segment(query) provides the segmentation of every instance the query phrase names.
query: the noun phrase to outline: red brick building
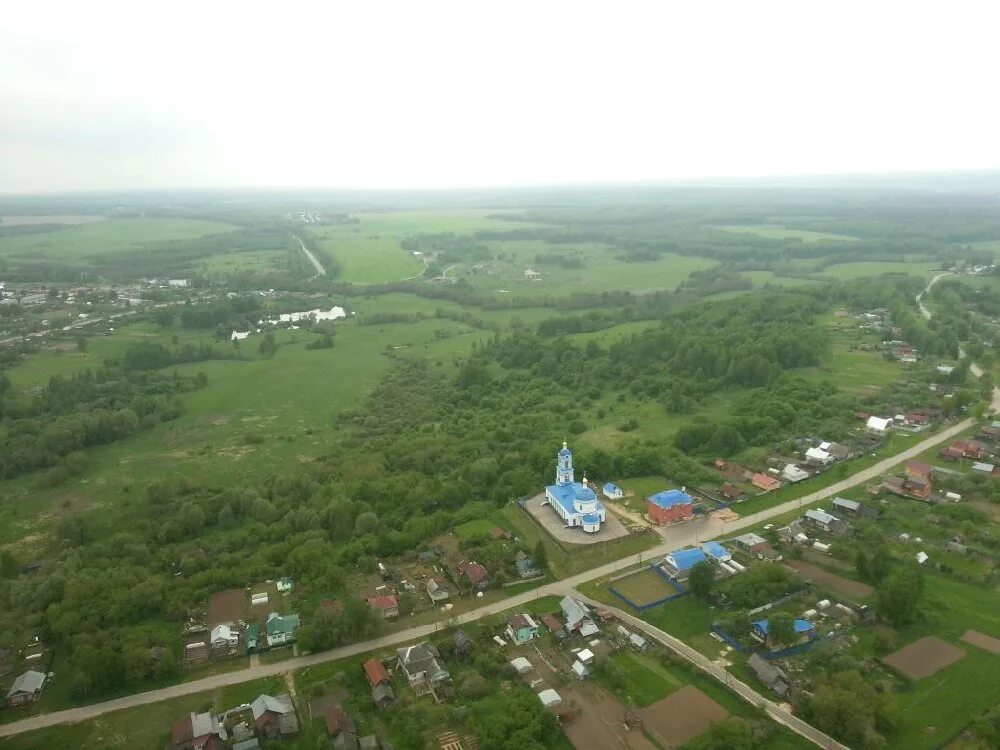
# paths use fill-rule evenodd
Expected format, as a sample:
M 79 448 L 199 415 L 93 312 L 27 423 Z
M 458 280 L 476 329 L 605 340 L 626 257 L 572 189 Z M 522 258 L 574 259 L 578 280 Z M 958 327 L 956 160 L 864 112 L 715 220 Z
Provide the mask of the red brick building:
M 660 525 L 693 519 L 694 514 L 692 498 L 684 492 L 679 490 L 670 490 L 663 492 L 657 493 L 647 498 L 647 515 L 652 522 Z

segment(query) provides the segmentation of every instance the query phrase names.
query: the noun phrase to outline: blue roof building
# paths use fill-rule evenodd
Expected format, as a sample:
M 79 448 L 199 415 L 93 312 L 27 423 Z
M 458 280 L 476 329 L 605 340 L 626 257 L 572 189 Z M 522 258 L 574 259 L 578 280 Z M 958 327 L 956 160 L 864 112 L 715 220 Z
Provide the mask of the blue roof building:
M 714 541 L 710 541 L 702 544 L 701 549 L 708 557 L 718 562 L 727 562 L 732 558 L 731 553 L 719 543 Z
M 685 548 L 669 553 L 665 559 L 666 563 L 678 571 L 678 573 L 689 573 L 694 566 L 707 560 L 705 553 L 700 548 Z
M 795 619 L 793 624 L 795 633 L 800 639 L 807 639 L 815 636 L 815 630 L 813 625 L 805 619 Z M 769 622 L 766 618 L 752 623 L 753 633 L 767 643 L 769 635 Z
M 603 485 L 602 492 L 608 499 L 623 499 L 623 493 L 622 489 L 612 482 L 608 482 Z
M 606 509 L 584 477 L 583 483 L 574 481 L 572 454 L 565 441 L 557 456 L 556 484 L 545 487 L 545 495 L 550 505 L 569 527 L 580 526 L 586 533 L 596 533 L 606 518 Z
M 680 505 L 690 504 L 693 502 L 691 496 L 684 492 L 679 490 L 670 490 L 660 492 L 650 496 L 648 500 L 652 503 L 662 508 L 667 509 Z

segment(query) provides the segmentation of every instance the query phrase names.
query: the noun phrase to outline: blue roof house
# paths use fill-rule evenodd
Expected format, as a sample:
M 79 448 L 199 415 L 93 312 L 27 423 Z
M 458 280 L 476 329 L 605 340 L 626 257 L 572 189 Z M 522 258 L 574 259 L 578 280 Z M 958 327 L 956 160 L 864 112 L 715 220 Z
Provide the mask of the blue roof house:
M 617 500 L 623 498 L 623 490 L 615 484 L 611 482 L 608 482 L 603 485 L 602 494 L 609 499 L 613 499 Z
M 795 619 L 793 624 L 795 633 L 800 641 L 809 640 L 816 637 L 814 626 L 806 620 L 802 619 Z M 769 620 L 763 619 L 752 623 L 752 634 L 765 643 L 770 644 Z
M 703 562 L 708 562 L 705 554 L 700 548 L 685 548 L 669 553 L 665 559 L 666 564 L 677 572 L 677 577 L 681 578 L 685 578 L 696 565 Z
M 562 449 L 557 454 L 556 484 L 545 487 L 545 494 L 547 501 L 568 527 L 581 527 L 585 533 L 597 533 L 606 517 L 605 507 L 584 478 L 582 483 L 574 481 L 572 458 L 572 452 L 564 441 Z
M 728 562 L 732 557 L 730 552 L 718 542 L 712 541 L 701 544 L 701 549 L 709 558 L 716 562 Z

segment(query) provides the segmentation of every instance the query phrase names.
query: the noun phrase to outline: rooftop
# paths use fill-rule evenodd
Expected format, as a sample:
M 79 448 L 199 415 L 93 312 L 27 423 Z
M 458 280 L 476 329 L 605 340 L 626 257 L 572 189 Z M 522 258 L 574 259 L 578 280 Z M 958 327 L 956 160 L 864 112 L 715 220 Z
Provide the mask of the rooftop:
M 672 559 L 674 564 L 678 570 L 687 570 L 702 562 L 707 562 L 706 554 L 700 548 L 685 548 L 670 553 L 668 557 Z
M 679 490 L 668 490 L 651 495 L 648 500 L 654 504 L 662 508 L 671 508 L 677 505 L 692 504 L 692 497 L 686 493 Z

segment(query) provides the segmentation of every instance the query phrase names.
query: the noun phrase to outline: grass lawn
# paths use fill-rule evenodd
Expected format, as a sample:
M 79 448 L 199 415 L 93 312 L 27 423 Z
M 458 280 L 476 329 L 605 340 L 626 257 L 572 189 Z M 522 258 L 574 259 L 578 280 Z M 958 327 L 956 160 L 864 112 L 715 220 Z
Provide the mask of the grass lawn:
M 752 281 L 754 289 L 758 289 L 767 285 L 782 287 L 794 287 L 812 285 L 823 283 L 822 281 L 806 278 L 792 277 L 776 275 L 773 271 L 743 271 L 740 275 L 747 277 Z M 712 298 L 717 299 L 719 295 Z
M 456 534 L 462 539 L 467 539 L 476 536 L 488 536 L 490 532 L 497 524 L 488 519 L 476 519 L 460 525 L 456 527 Z
M 833 241 L 850 242 L 857 241 L 857 237 L 839 234 L 803 229 L 792 228 L 779 224 L 764 224 L 730 225 L 716 225 L 713 228 L 732 233 L 748 233 L 763 237 L 775 239 L 796 239 L 806 242 Z
M 79 260 L 91 254 L 115 252 L 131 249 L 149 242 L 192 239 L 215 233 L 227 232 L 235 228 L 230 225 L 217 222 L 184 219 L 138 218 L 129 218 L 75 225 L 49 232 L 0 238 L 0 256 L 16 256 L 28 259 L 43 256 Z
M 341 264 L 337 280 L 357 284 L 371 284 L 397 281 L 417 276 L 424 266 L 421 261 L 401 248 L 397 236 L 375 233 L 361 225 L 344 225 L 316 230 L 316 240 Z

